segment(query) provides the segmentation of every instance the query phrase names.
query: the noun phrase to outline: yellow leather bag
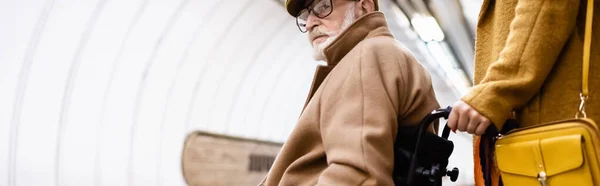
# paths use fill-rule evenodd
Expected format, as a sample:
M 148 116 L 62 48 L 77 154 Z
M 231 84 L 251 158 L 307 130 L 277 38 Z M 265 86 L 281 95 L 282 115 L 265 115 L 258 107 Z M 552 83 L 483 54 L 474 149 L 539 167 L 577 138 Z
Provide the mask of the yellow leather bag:
M 588 95 L 589 58 L 591 43 L 591 35 L 593 11 L 593 0 L 588 0 L 586 18 L 586 28 L 584 41 L 582 89 L 580 94 L 581 100 L 579 111 L 573 119 L 537 125 L 513 130 L 497 138 L 495 145 L 495 160 L 501 175 L 502 181 L 505 186 L 533 186 L 537 185 L 546 186 L 600 186 L 600 131 L 597 124 L 586 116 L 585 105 Z
M 593 186 L 600 185 L 600 165 L 599 167 L 600 138 L 597 126 L 592 120 L 586 119 L 573 119 L 571 120 L 561 121 L 528 128 L 524 128 L 512 131 L 506 135 L 499 138 L 496 142 L 495 149 L 495 153 L 497 165 L 501 173 L 502 181 L 505 186 L 532 186 L 536 185 L 547 186 Z

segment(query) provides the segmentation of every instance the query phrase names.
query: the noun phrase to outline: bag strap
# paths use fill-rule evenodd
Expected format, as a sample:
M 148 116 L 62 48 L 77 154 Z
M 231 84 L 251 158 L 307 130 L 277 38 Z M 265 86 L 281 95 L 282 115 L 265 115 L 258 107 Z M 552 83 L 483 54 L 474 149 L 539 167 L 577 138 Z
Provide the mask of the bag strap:
M 585 29 L 584 44 L 583 54 L 582 77 L 582 86 L 580 96 L 581 101 L 577 115 L 576 113 L 576 118 L 580 118 L 581 115 L 583 118 L 587 118 L 587 115 L 585 111 L 585 104 L 589 96 L 589 91 L 588 87 L 589 77 L 590 55 L 592 34 L 593 18 L 594 0 L 588 0 L 587 4 L 586 19 Z

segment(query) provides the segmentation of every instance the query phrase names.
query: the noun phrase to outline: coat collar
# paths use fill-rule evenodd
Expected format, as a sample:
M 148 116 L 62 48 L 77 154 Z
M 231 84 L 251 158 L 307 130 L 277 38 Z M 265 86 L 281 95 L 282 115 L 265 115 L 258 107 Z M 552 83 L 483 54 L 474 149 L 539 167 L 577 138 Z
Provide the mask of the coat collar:
M 365 39 L 370 37 L 385 36 L 393 37 L 387 26 L 385 16 L 380 12 L 373 12 L 365 15 L 358 19 L 344 31 L 340 33 L 339 37 L 334 40 L 329 46 L 324 49 L 324 53 L 327 60 L 327 66 L 318 65 L 314 75 L 313 80 L 304 108 L 305 108 L 308 103 L 316 91 L 327 76 L 339 61 L 351 50 L 359 43 Z
M 480 22 L 486 14 L 490 5 L 494 0 L 483 0 L 480 10 L 478 17 L 478 22 Z
M 386 20 L 384 14 L 381 12 L 376 11 L 371 13 L 366 14 L 358 19 L 345 30 L 339 34 L 339 35 L 329 46 L 324 49 L 324 53 L 328 66 L 334 66 L 351 50 L 360 42 L 367 38 L 371 37 L 382 36 L 386 36 L 393 37 L 387 26 Z

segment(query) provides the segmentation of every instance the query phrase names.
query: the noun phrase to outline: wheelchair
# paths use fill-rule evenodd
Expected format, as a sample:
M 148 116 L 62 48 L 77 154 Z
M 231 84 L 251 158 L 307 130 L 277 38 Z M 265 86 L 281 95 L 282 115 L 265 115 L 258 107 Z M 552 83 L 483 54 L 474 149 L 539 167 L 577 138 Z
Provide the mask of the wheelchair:
M 459 169 L 455 167 L 450 170 L 447 169 L 449 158 L 453 151 L 455 145 L 448 138 L 450 131 L 449 127 L 445 125 L 441 136 L 428 132 L 427 130 L 431 124 L 441 118 L 447 119 L 452 108 L 445 108 L 434 110 L 423 119 L 418 126 L 413 126 L 399 127 L 396 140 L 394 147 L 395 164 L 393 174 L 394 181 L 396 186 L 441 186 L 443 177 L 448 176 L 453 183 L 458 179 Z

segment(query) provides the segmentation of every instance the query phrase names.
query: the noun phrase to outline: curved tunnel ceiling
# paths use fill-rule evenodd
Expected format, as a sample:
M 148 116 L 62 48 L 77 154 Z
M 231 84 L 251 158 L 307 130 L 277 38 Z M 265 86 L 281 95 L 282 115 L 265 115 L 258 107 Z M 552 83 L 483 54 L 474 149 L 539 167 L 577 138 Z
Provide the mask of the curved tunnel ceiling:
M 0 140 L 0 184 L 12 186 L 45 185 L 108 185 L 112 186 L 127 185 L 184 185 L 180 170 L 180 153 L 185 135 L 191 131 L 196 130 L 282 143 L 293 128 L 304 103 L 317 64 L 310 56 L 311 51 L 305 35 L 298 32 L 294 19 L 286 14 L 280 2 L 269 0 L 124 0 L 17 0 L 0 2 L 0 24 L 4 29 L 0 29 Z M 458 95 L 424 44 L 417 39 L 415 33 L 403 29 L 402 21 L 392 13 L 398 8 L 387 1 L 382 1 L 381 5 L 388 18 L 394 35 L 409 48 L 431 73 L 438 98 L 442 106 L 454 102 Z

